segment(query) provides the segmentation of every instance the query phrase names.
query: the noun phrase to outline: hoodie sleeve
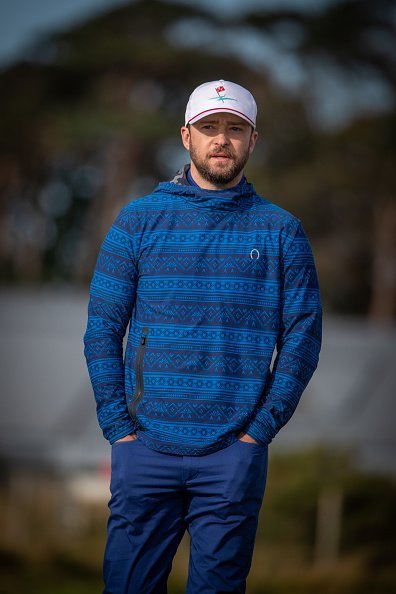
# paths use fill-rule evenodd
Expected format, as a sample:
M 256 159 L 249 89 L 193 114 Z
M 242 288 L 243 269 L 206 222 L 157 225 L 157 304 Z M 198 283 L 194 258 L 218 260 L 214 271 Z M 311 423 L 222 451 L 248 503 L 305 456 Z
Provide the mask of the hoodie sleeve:
M 135 430 L 134 423 L 128 413 L 125 394 L 123 348 L 123 338 L 130 320 L 136 296 L 138 274 L 135 253 L 135 237 L 134 230 L 136 223 L 131 220 L 131 214 L 126 206 L 119 214 L 105 238 L 100 249 L 90 287 L 90 297 L 88 309 L 88 321 L 84 339 L 85 348 L 84 352 L 96 402 L 96 408 L 99 424 L 105 437 L 111 443 Z
M 300 222 L 296 220 L 294 224 L 294 230 L 289 233 L 284 244 L 281 260 L 282 268 L 280 326 L 277 342 L 277 352 L 272 371 L 259 405 L 248 425 L 243 430 L 261 444 L 269 444 L 281 428 L 288 422 L 295 410 L 302 394 L 318 364 L 321 342 L 322 312 L 318 282 L 312 251 L 307 237 Z

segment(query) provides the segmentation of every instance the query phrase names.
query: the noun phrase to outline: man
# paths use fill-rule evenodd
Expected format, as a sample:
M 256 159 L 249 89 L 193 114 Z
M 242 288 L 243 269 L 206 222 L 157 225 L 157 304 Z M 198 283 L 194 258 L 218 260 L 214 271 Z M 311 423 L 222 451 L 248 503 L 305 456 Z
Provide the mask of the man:
M 110 513 L 104 563 L 105 594 L 164 594 L 176 549 L 187 528 L 191 540 L 187 594 L 245 593 L 267 473 L 268 444 L 291 417 L 318 361 L 321 337 L 321 309 L 316 273 L 310 245 L 298 219 L 257 194 L 244 175 L 244 167 L 256 144 L 256 104 L 250 92 L 237 84 L 222 80 L 201 84 L 190 96 L 180 137 L 192 160 L 171 182 L 160 183 L 152 193 L 124 206 L 102 244 L 91 285 L 88 324 L 85 336 L 85 353 L 96 399 L 99 424 L 112 446 L 112 464 Z M 130 322 L 124 361 L 122 339 Z M 271 371 L 270 364 L 276 346 L 277 355 Z

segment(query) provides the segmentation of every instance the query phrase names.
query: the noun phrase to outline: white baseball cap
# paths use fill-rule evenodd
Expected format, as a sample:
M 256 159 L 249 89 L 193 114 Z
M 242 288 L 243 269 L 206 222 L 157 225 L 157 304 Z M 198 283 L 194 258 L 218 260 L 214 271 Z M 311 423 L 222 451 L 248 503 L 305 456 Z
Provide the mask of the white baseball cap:
M 206 82 L 197 87 L 192 93 L 187 104 L 185 116 L 185 125 L 194 123 L 206 116 L 211 114 L 225 112 L 234 114 L 244 119 L 255 128 L 256 124 L 257 106 L 253 96 L 247 89 L 235 83 L 227 81 L 221 79 L 216 81 Z

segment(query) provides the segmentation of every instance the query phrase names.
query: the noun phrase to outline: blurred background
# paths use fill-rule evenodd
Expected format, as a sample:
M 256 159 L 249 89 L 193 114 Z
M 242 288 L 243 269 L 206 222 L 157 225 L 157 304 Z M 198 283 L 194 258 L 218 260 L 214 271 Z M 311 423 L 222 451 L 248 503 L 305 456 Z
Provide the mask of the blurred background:
M 172 176 L 188 159 L 178 136 L 187 100 L 193 88 L 204 81 L 222 78 L 238 82 L 251 90 L 259 106 L 259 141 L 246 171 L 258 192 L 302 219 L 314 250 L 324 306 L 324 340 L 319 367 L 292 419 L 271 444 L 268 480 L 247 592 L 253 594 L 337 594 L 372 594 L 396 592 L 395 550 L 396 500 L 395 412 L 396 408 L 396 109 L 396 3 L 392 0 L 210 0 L 193 1 L 47 0 L 3 0 L 0 7 L 0 259 L 1 263 L 0 556 L 0 594 L 94 594 L 102 590 L 101 571 L 109 493 L 109 447 L 98 428 L 93 397 L 83 356 L 82 339 L 86 323 L 89 283 L 101 240 L 121 207 Z M 186 535 L 176 556 L 170 580 L 170 594 L 184 593 L 189 543 Z

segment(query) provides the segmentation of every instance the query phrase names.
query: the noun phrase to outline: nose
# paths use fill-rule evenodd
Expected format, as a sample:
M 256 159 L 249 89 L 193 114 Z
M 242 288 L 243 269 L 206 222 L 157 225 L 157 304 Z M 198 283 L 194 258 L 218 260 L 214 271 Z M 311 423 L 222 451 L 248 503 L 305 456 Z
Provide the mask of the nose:
M 215 144 L 219 145 L 220 146 L 225 146 L 229 145 L 229 138 L 225 130 L 220 130 L 216 136 L 214 140 Z

